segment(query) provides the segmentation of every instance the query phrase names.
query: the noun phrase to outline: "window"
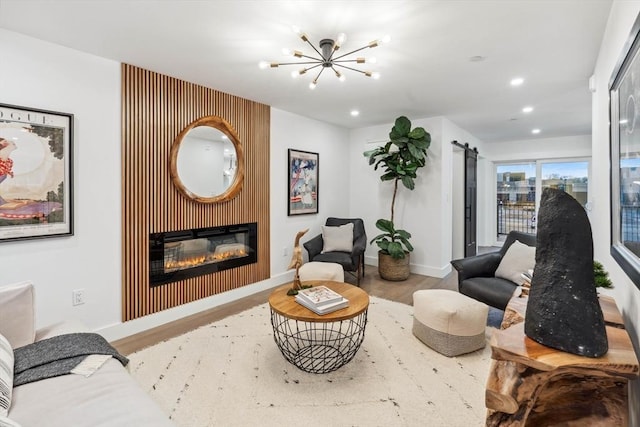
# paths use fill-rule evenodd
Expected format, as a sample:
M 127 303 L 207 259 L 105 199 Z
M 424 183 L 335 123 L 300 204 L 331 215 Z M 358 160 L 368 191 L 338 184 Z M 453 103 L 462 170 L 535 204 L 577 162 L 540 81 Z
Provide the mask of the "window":
M 497 186 L 497 234 L 499 238 L 513 230 L 529 233 L 536 233 L 536 213 L 539 207 L 541 191 L 546 188 L 555 188 L 566 192 L 571 195 L 586 208 L 588 207 L 588 189 L 589 161 L 584 159 L 558 161 L 540 160 L 535 162 L 523 163 L 500 164 L 496 166 Z
M 541 188 L 555 188 L 566 192 L 579 201 L 582 206 L 586 206 L 588 199 L 588 173 L 589 163 L 586 161 L 578 162 L 550 162 L 541 164 L 541 177 L 542 179 Z
M 524 163 L 522 164 L 505 164 L 497 166 L 497 230 L 498 236 L 507 234 L 512 230 L 527 232 L 535 228 L 536 179 L 536 163 Z

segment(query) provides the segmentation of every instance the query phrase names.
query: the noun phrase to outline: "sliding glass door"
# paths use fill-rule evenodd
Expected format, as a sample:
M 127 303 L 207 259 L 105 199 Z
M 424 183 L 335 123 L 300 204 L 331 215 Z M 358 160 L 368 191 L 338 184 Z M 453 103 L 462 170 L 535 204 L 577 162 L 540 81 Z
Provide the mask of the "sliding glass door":
M 555 188 L 566 192 L 574 197 L 583 207 L 588 208 L 588 187 L 590 163 L 588 159 L 573 159 L 569 160 L 540 160 L 535 162 L 500 164 L 496 165 L 497 189 L 497 234 L 499 239 L 513 230 L 529 233 L 536 233 L 537 212 L 539 207 L 541 193 L 544 188 Z

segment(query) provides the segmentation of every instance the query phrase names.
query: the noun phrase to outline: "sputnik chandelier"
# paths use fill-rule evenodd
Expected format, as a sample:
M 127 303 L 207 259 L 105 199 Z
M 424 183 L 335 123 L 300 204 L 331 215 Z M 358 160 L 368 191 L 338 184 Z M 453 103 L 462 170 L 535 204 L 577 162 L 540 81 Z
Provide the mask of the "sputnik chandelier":
M 304 42 L 311 46 L 318 56 L 311 56 L 297 50 L 282 49 L 284 54 L 298 58 L 307 59 L 297 62 L 275 62 L 261 61 L 258 66 L 263 69 L 270 68 L 275 68 L 286 65 L 303 65 L 304 67 L 291 73 L 292 77 L 295 78 L 308 72 L 319 68 L 317 75 L 309 85 L 309 89 L 315 89 L 319 78 L 326 69 L 331 69 L 341 82 L 346 78 L 339 68 L 353 71 L 375 79 L 380 77 L 379 73 L 358 69 L 346 64 L 353 64 L 376 63 L 375 57 L 367 59 L 363 57 L 347 58 L 349 56 L 364 49 L 376 47 L 383 43 L 389 42 L 390 37 L 386 36 L 382 39 L 372 41 L 366 45 L 346 53 L 336 56 L 336 52 L 340 49 L 346 38 L 344 33 L 339 34 L 336 39 L 321 39 L 318 45 L 320 50 L 311 43 L 307 35 L 295 27 L 294 30 Z

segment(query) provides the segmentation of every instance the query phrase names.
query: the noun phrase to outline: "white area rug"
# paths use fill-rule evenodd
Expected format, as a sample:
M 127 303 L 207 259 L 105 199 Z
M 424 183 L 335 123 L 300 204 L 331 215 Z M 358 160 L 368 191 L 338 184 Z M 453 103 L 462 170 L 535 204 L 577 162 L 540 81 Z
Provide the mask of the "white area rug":
M 330 374 L 312 374 L 301 371 L 283 358 L 273 339 L 269 308 L 267 303 L 130 355 L 129 369 L 133 376 L 178 426 L 190 427 L 205 426 L 412 426 L 483 426 L 485 417 L 484 390 L 490 363 L 490 350 L 488 346 L 476 352 L 452 358 L 445 357 L 425 346 L 411 333 L 413 308 L 407 305 L 372 297 L 363 345 L 350 363 Z

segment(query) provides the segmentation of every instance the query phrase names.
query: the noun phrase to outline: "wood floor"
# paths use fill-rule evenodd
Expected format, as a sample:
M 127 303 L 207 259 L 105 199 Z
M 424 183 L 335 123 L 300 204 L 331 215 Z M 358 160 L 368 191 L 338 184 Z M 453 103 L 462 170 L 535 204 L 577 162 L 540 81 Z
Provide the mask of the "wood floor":
M 253 307 L 267 302 L 271 290 L 266 290 L 247 297 L 211 309 L 152 329 L 111 343 L 119 352 L 126 355 L 162 341 L 185 333 L 198 327 L 241 312 Z M 365 277 L 361 280 L 360 287 L 370 295 L 411 305 L 413 293 L 418 290 L 425 289 L 448 289 L 457 290 L 457 277 L 455 271 L 442 279 L 418 275 L 411 275 L 406 281 L 394 282 L 382 280 L 379 276 L 376 267 L 367 266 Z M 345 279 L 348 283 L 355 284 L 355 278 L 346 272 Z

